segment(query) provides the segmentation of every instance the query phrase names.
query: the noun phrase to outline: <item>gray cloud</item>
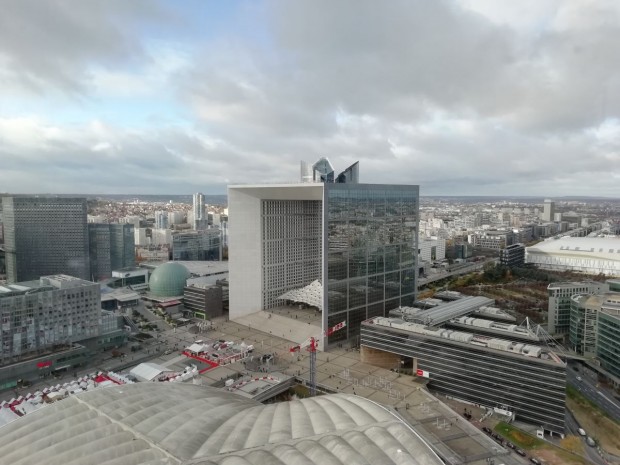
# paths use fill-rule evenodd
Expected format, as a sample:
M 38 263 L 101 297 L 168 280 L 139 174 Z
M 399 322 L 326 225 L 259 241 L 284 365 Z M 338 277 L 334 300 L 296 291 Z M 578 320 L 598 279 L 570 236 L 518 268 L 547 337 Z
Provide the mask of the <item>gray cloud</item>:
M 233 33 L 185 44 L 189 65 L 176 69 L 165 81 L 187 118 L 182 126 L 171 124 L 165 114 L 151 116 L 154 126 L 135 128 L 109 123 L 103 128 L 91 127 L 90 121 L 68 126 L 58 123 L 60 136 L 40 139 L 35 135 L 47 131 L 42 122 L 30 123 L 22 138 L 13 137 L 14 126 L 0 126 L 0 157 L 16 181 L 24 165 L 35 173 L 44 168 L 62 183 L 60 188 L 42 175 L 47 190 L 78 191 L 188 192 L 233 182 L 293 181 L 298 177 L 298 160 L 329 156 L 339 169 L 360 159 L 363 182 L 419 183 L 426 194 L 566 195 L 571 194 L 616 196 L 620 170 L 620 10 L 612 0 L 591 5 L 577 0 L 551 3 L 527 27 L 493 19 L 453 1 L 393 0 L 388 3 L 365 0 L 296 2 L 268 0 L 261 15 L 268 38 L 252 41 L 253 36 Z M 9 60 L 0 75 L 44 90 L 48 85 L 89 97 L 89 71 L 94 64 L 127 73 L 149 61 L 144 34 L 137 25 L 147 22 L 175 29 L 166 23 L 167 13 L 149 2 L 69 2 L 56 0 L 35 11 L 33 2 L 8 1 L 8 14 L 0 15 L 0 54 Z M 176 12 L 179 25 L 192 12 Z M 21 181 L 12 185 L 22 188 L 30 184 Z
M 36 0 L 7 0 L 2 2 L 2 12 L 0 16 L 0 57 L 4 56 L 7 67 L 3 70 L 5 85 L 23 86 L 39 93 L 44 93 L 56 89 L 73 94 L 85 92 L 89 78 L 90 66 L 94 64 L 110 68 L 135 64 L 146 57 L 145 51 L 134 30 L 146 23 L 165 20 L 174 23 L 174 16 L 170 17 L 157 4 L 143 0 L 128 1 L 118 0 L 95 0 L 89 1 L 49 0 L 41 2 Z

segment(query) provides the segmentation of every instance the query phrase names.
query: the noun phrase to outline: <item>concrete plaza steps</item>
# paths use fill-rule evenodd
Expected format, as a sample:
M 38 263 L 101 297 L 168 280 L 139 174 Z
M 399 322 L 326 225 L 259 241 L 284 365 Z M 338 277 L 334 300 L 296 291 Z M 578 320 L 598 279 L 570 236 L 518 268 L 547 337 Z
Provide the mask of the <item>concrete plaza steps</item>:
M 321 327 L 315 324 L 294 319 L 269 312 L 264 311 L 260 311 L 232 320 L 237 323 L 263 332 L 267 335 L 271 335 L 283 338 L 299 344 L 312 336 L 319 339 L 321 335 Z

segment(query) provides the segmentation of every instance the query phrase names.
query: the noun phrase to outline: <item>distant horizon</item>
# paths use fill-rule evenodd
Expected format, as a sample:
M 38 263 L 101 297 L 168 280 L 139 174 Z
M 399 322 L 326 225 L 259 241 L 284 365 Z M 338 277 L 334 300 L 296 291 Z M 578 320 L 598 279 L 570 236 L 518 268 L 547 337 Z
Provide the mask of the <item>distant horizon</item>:
M 227 197 L 227 193 L 210 193 L 203 191 L 187 193 L 142 194 L 138 193 L 57 193 L 45 192 L 21 193 L 1 192 L 0 196 L 38 196 L 61 197 L 101 198 L 112 197 L 134 198 L 147 197 L 192 197 L 195 193 L 199 192 L 206 196 L 213 197 Z M 507 199 L 542 200 L 548 199 L 555 200 L 616 200 L 620 201 L 620 197 L 573 195 L 549 195 L 545 196 L 533 195 L 498 195 L 476 194 L 439 194 L 425 195 L 421 193 L 419 198 L 449 198 L 454 199 L 465 198 L 469 199 L 473 198 L 494 199 Z

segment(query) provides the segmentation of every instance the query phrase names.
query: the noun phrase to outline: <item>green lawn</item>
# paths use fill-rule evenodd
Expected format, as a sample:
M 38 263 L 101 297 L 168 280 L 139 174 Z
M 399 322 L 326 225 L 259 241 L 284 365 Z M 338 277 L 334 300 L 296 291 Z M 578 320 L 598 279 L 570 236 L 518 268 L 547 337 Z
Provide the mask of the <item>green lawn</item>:
M 543 445 L 546 444 L 544 441 L 535 437 L 525 433 L 509 424 L 504 422 L 500 422 L 495 427 L 495 431 L 500 434 L 522 449 L 534 449 Z
M 549 457 L 545 457 L 549 463 L 558 463 L 576 465 L 580 465 L 588 463 L 583 458 L 577 455 L 573 454 L 526 433 L 511 425 L 504 422 L 500 422 L 495 426 L 494 430 L 501 435 L 520 448 L 527 451 L 531 454 L 536 450 L 536 455 L 540 457 L 544 455 L 551 454 L 554 459 L 549 461 Z

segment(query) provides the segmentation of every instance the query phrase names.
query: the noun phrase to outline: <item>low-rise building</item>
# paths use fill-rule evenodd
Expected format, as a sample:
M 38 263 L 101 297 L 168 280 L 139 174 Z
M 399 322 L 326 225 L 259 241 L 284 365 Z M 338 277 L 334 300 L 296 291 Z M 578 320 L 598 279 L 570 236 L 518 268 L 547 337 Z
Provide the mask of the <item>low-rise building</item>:
M 544 269 L 560 271 L 572 271 L 596 275 L 601 274 L 609 276 L 620 276 L 620 236 L 612 237 L 563 237 L 559 239 L 549 239 L 530 247 L 526 247 L 526 262 Z
M 211 319 L 223 315 L 223 303 L 222 286 L 215 284 L 193 284 L 184 287 L 184 303 L 185 309 L 195 317 L 206 319 Z
M 546 347 L 528 342 L 513 341 L 496 337 L 409 322 L 393 318 L 375 317 L 363 322 L 361 328 L 361 344 L 362 362 L 370 363 L 381 353 L 394 354 L 394 367 L 411 366 L 414 373 L 429 379 L 429 387 L 445 395 L 507 413 L 513 417 L 542 427 L 547 431 L 563 435 L 565 430 L 565 409 L 566 363 Z
M 525 246 L 519 243 L 510 245 L 500 250 L 500 264 L 505 266 L 512 267 L 519 267 L 524 265 L 525 259 Z

